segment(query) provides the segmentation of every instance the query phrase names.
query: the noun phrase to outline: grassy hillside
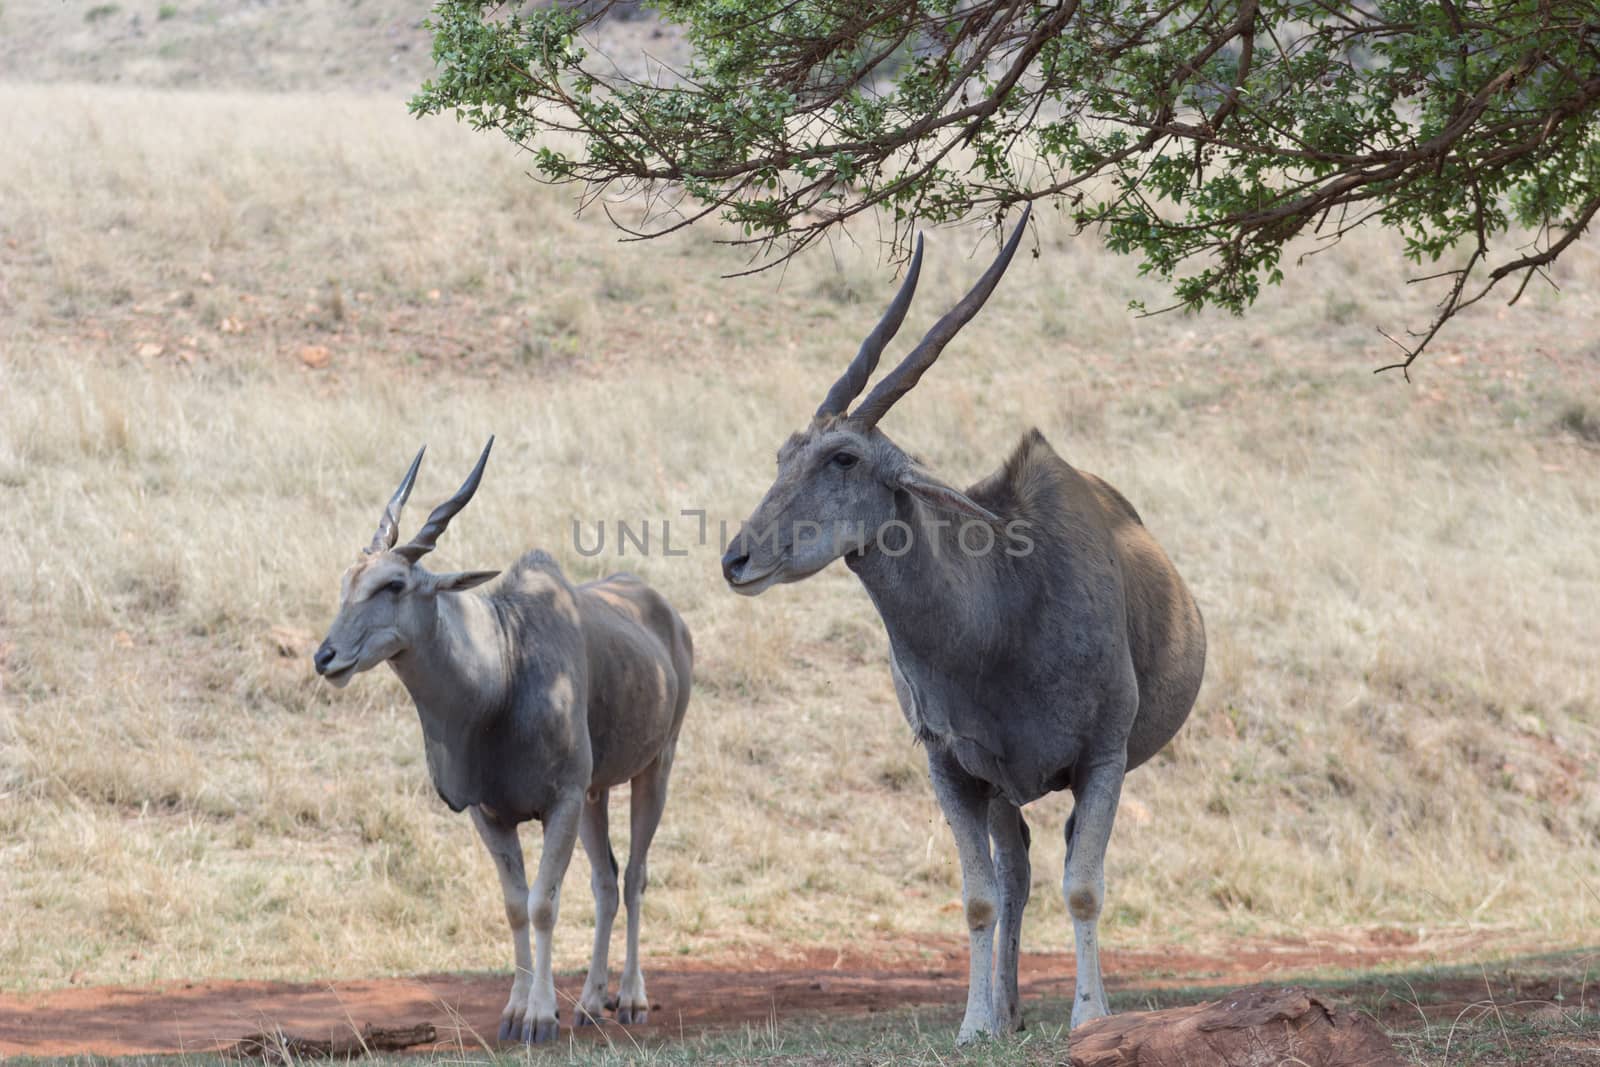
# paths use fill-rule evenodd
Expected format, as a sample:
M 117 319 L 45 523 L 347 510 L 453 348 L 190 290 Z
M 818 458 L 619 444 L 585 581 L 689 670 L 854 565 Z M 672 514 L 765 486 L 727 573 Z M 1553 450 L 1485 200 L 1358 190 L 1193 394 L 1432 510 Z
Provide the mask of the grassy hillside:
M 11 82 L 74 82 L 182 88 L 381 92 L 402 101 L 431 73 L 431 38 L 422 26 L 432 4 L 422 0 L 6 0 L 0 7 L 0 80 Z M 610 18 L 598 52 L 612 56 L 625 71 L 641 72 L 645 50 L 659 60 L 675 60 L 682 55 L 677 35 L 648 18 L 634 18 L 630 5 L 619 6 L 620 17 Z
M 419 442 L 431 445 L 405 530 L 462 478 L 488 432 L 500 438 L 481 493 L 444 539 L 435 567 L 491 567 L 542 544 L 576 577 L 639 570 L 677 602 L 697 635 L 697 689 L 653 866 L 645 942 L 656 959 L 873 939 L 905 949 L 960 931 L 955 853 L 892 697 L 881 630 L 863 592 L 842 568 L 746 602 L 721 588 L 714 544 L 679 558 L 583 558 L 572 546 L 572 522 L 671 520 L 680 545 L 693 507 L 737 523 L 768 484 L 776 445 L 804 420 L 893 290 L 869 229 L 778 274 L 722 281 L 743 262 L 702 228 L 661 244 L 619 245 L 600 214 L 574 219 L 570 195 L 537 187 L 494 139 L 405 117 L 399 97 L 10 84 L 0 89 L 0 533 L 0 968 L 8 987 L 206 975 L 328 976 L 510 965 L 494 873 L 464 818 L 450 816 L 428 787 L 414 713 L 395 680 L 377 672 L 336 693 L 313 679 L 307 658 L 334 610 L 338 582 Z M 1389 355 L 1374 328 L 1420 323 L 1428 310 L 1380 233 L 1317 257 L 1247 318 L 1130 318 L 1130 297 L 1154 297 L 1136 271 L 1042 212 L 1037 257 L 1020 258 L 993 301 L 883 428 L 956 482 L 985 475 L 1030 425 L 1131 497 L 1197 592 L 1212 638 L 1207 680 L 1190 724 L 1169 751 L 1130 778 L 1108 863 L 1107 952 L 1129 945 L 1354 928 L 1410 938 L 1469 929 L 1526 941 L 1590 938 L 1600 911 L 1600 548 L 1600 257 L 1582 246 L 1516 308 L 1475 308 L 1433 348 L 1414 385 L 1368 373 Z M 1025 945 L 1071 945 L 1059 885 L 1064 797 L 1033 806 L 1035 887 Z M 909 334 L 932 322 L 991 252 L 979 230 L 936 230 Z M 569 967 L 588 949 L 586 871 L 580 854 L 569 880 L 556 952 Z M 41 10 L 7 0 L 0 27 Z M 66 51 L 23 73 L 55 78 Z
M 323 89 L 334 87 L 405 92 L 430 68 L 428 36 L 419 26 L 429 5 L 385 0 L 311 0 L 295 4 L 233 0 L 7 0 L 0 12 L 0 70 L 9 81 L 67 81 L 220 88 Z

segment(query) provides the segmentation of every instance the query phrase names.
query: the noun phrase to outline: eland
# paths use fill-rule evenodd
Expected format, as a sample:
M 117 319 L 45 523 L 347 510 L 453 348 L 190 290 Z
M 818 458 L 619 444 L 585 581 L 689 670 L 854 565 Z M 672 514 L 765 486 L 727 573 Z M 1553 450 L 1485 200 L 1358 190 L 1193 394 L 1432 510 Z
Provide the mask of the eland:
M 865 587 L 887 631 L 891 674 L 902 713 L 926 751 L 933 790 L 957 842 L 970 947 L 969 990 L 959 1041 L 1013 1031 L 1023 1025 L 1017 990 L 1019 931 L 1030 888 L 1029 833 L 1021 807 L 1052 791 L 1071 790 L 1075 803 L 1065 826 L 1067 856 L 1062 886 L 1074 927 L 1077 960 L 1072 1026 L 1109 1013 L 1100 970 L 1097 925 L 1105 894 L 1103 864 L 1125 773 L 1160 751 L 1186 720 L 1200 687 L 1206 653 L 1202 617 L 1182 579 L 1130 503 L 1108 483 L 1063 461 L 1037 429 L 1026 434 L 999 470 L 964 491 L 942 481 L 882 432 L 878 423 L 912 388 L 989 296 L 1015 254 L 1028 218 L 1028 211 L 979 282 L 851 412 L 911 302 L 921 267 L 922 239 L 894 301 L 806 425 L 778 449 L 776 480 L 731 543 L 721 563 L 727 584 L 745 596 L 809 577 L 841 557 Z
M 551 945 L 561 886 L 576 840 L 581 840 L 591 865 L 597 924 L 590 968 L 574 1014 L 578 1025 L 597 1022 L 608 1005 L 608 946 L 618 906 L 617 863 L 609 842 L 608 799 L 611 788 L 630 783 L 631 844 L 621 893 L 627 910 L 626 956 L 614 1009 L 619 1023 L 647 1022 L 649 1007 L 639 961 L 640 910 L 649 848 L 663 811 L 674 753 L 690 694 L 693 648 L 688 628 L 667 601 L 637 577 L 621 574 L 585 584 L 570 585 L 551 556 L 535 550 L 521 557 L 487 596 L 467 592 L 499 575 L 496 570 L 435 574 L 418 565 L 477 490 L 493 443 L 492 436 L 467 480 L 451 498 L 433 510 L 414 539 L 397 547 L 399 518 L 423 459 L 419 452 L 383 513 L 371 543 L 342 577 L 338 615 L 313 659 L 316 671 L 337 687 L 380 663 L 388 663 L 410 693 L 420 717 L 428 770 L 437 793 L 453 811 L 467 810 L 497 868 L 514 945 L 516 970 L 499 1037 L 541 1043 L 557 1036 L 559 1014 L 551 968 Z M 518 827 L 529 820 L 543 823 L 543 846 L 531 890 L 526 880 Z

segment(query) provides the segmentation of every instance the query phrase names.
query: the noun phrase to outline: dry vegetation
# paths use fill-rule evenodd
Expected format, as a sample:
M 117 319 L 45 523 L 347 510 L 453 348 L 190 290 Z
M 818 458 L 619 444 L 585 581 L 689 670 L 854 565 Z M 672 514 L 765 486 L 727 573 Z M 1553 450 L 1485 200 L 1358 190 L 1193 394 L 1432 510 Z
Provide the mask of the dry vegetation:
M 879 938 L 902 947 L 957 933 L 958 864 L 892 696 L 878 621 L 843 568 L 747 602 L 721 589 L 715 544 L 676 558 L 584 558 L 573 549 L 572 521 L 672 520 L 678 546 L 695 531 L 684 507 L 737 521 L 769 481 L 774 447 L 805 419 L 892 289 L 870 238 L 752 280 L 719 279 L 742 262 L 703 231 L 645 246 L 618 245 L 601 216 L 573 218 L 569 193 L 538 188 L 499 143 L 448 122 L 413 123 L 397 97 L 305 96 L 10 84 L 0 90 L 0 811 L 0 974 L 12 988 L 204 975 L 313 977 L 509 966 L 493 871 L 469 827 L 431 794 L 411 705 L 382 671 L 336 693 L 313 679 L 307 656 L 334 610 L 338 574 L 361 545 L 418 442 L 431 444 L 413 511 L 453 489 L 490 431 L 500 437 L 482 492 L 445 538 L 437 567 L 492 567 L 541 544 L 576 577 L 639 570 L 677 602 L 697 635 L 698 685 L 652 870 L 646 951 L 658 960 Z M 1387 354 L 1373 327 L 1420 323 L 1427 310 L 1380 233 L 1317 257 L 1247 318 L 1131 318 L 1126 300 L 1152 293 L 1133 270 L 1045 212 L 1037 249 L 885 429 L 954 480 L 977 479 L 1036 423 L 1071 461 L 1111 479 L 1135 502 L 1196 590 L 1212 637 L 1207 682 L 1189 725 L 1169 751 L 1130 779 L 1109 859 L 1108 946 L 1357 927 L 1483 931 L 1524 943 L 1590 939 L 1600 912 L 1600 481 L 1600 256 L 1583 247 L 1517 309 L 1479 308 L 1434 348 L 1415 385 L 1368 374 Z M 1035 886 L 1024 943 L 1037 950 L 1071 945 L 1058 889 L 1065 797 L 1033 806 Z M 934 232 L 914 332 L 953 298 L 991 248 L 975 229 Z M 556 950 L 569 967 L 587 951 L 585 869 L 576 857 Z

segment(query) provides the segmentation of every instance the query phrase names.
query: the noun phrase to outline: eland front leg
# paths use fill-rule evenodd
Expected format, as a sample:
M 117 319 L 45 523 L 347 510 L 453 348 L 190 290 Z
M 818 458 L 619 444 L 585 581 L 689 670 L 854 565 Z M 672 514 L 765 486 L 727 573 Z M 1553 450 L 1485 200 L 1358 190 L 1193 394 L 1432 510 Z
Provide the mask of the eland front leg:
M 559 1031 L 558 1008 L 552 968 L 552 938 L 559 911 L 560 888 L 576 842 L 583 799 L 582 792 L 575 792 L 559 800 L 543 818 L 544 839 L 537 873 L 528 895 L 528 922 L 533 928 L 534 966 L 520 1038 L 524 1043 L 540 1043 L 556 1039 Z
M 512 933 L 515 956 L 515 969 L 512 991 L 502 1014 L 498 1032 L 499 1041 L 518 1039 L 524 1030 L 529 993 L 532 982 L 532 965 L 528 929 L 528 890 L 525 879 L 523 852 L 515 826 L 508 827 L 492 819 L 475 806 L 470 809 L 472 821 L 495 865 L 501 883 L 507 920 Z
M 997 1034 L 998 1028 L 993 1017 L 993 953 L 998 904 L 988 822 L 989 802 L 988 789 L 963 771 L 952 757 L 930 746 L 928 753 L 931 780 L 937 800 L 955 838 L 961 867 L 964 914 L 969 932 L 969 982 L 967 1008 L 958 1034 L 958 1043 L 966 1044 L 981 1036 Z

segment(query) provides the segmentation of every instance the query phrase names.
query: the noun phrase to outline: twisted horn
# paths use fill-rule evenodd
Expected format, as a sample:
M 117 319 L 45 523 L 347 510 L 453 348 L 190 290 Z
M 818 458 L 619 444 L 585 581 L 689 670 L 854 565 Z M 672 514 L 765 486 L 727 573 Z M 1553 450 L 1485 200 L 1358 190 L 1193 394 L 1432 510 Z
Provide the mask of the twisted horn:
M 896 368 L 883 378 L 851 416 L 852 420 L 868 427 L 875 425 L 897 400 L 913 388 L 923 374 L 936 360 L 944 347 L 983 305 L 1006 270 L 1020 241 L 1031 211 L 1031 204 L 1026 206 L 1016 227 L 995 261 L 962 300 L 939 320 Z
M 366 550 L 366 554 L 373 555 L 394 547 L 398 537 L 398 525 L 401 512 L 408 498 L 420 467 L 426 447 L 425 444 L 416 455 L 402 481 L 385 508 L 370 546 Z
M 476 464 L 466 480 L 453 496 L 433 509 L 422 527 L 409 543 L 395 550 L 412 563 L 436 547 L 437 540 L 445 531 L 451 519 L 463 509 L 476 492 L 494 441 L 492 434 Z
M 919 233 L 913 258 L 904 281 L 883 317 L 863 342 L 856 356 L 844 373 L 833 385 L 816 413 L 816 417 L 820 417 L 843 414 L 849 403 L 855 399 L 866 385 L 884 349 L 900 327 L 913 296 L 919 276 L 923 250 L 923 238 Z

